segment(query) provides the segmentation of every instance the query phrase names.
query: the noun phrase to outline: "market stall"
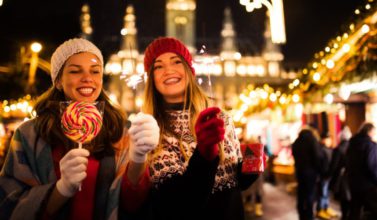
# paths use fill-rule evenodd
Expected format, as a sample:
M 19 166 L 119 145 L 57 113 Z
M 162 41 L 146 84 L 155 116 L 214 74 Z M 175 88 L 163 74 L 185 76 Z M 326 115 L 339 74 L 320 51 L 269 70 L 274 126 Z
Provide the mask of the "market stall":
M 24 97 L 17 100 L 4 100 L 0 102 L 0 168 L 1 168 L 5 158 L 8 146 L 9 146 L 10 140 L 16 128 L 23 122 L 35 116 L 32 106 L 34 102 L 32 101 L 30 94 Z

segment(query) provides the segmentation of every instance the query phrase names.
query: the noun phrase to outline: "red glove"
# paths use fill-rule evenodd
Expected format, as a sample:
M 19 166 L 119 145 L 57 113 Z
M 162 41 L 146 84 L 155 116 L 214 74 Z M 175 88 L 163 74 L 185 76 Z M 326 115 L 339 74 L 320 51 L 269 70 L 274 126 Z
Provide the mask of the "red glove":
M 195 130 L 197 138 L 197 148 L 200 153 L 206 160 L 210 161 L 214 159 L 218 154 L 219 150 L 217 145 L 220 141 L 224 140 L 225 129 L 224 128 L 224 121 L 216 116 L 220 111 L 220 109 L 216 107 L 211 107 L 202 111 L 199 116 L 196 122 L 195 126 Z

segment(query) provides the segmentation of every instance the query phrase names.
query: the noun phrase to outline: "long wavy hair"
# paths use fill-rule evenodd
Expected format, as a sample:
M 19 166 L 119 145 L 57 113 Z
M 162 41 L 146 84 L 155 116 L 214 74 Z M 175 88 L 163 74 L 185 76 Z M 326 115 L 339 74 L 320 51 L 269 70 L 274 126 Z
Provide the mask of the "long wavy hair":
M 36 112 L 37 116 L 35 120 L 36 131 L 38 136 L 42 138 L 52 147 L 63 145 L 67 151 L 75 146 L 75 143 L 65 136 L 61 128 L 61 124 L 60 101 L 66 101 L 64 92 L 57 89 L 55 85 L 53 85 L 37 99 L 34 109 Z M 97 101 L 103 101 L 104 103 L 103 124 L 100 132 L 94 139 L 91 144 L 86 146 L 96 156 L 100 156 L 107 152 L 112 152 L 112 144 L 117 142 L 121 139 L 126 121 L 126 114 L 121 110 L 110 103 L 110 100 L 102 88 Z M 57 76 L 57 80 L 60 80 L 63 70 L 64 64 Z
M 162 136 L 167 133 L 174 136 L 173 132 L 169 130 L 169 123 L 168 116 L 166 112 L 166 107 L 168 103 L 164 102 L 163 96 L 157 89 L 154 82 L 154 74 L 153 63 L 148 71 L 148 79 L 146 82 L 144 93 L 144 97 L 143 112 L 153 115 L 157 122 L 160 128 L 160 139 L 159 143 L 161 143 Z M 187 63 L 184 58 L 178 55 L 184 66 L 186 80 L 188 83 L 184 93 L 183 111 L 187 109 L 189 113 L 189 129 L 196 139 L 194 127 L 198 116 L 201 111 L 208 107 L 209 101 L 208 97 L 197 83 L 193 74 Z M 185 160 L 188 160 L 188 157 L 182 145 L 182 135 L 179 137 L 175 137 L 179 140 L 180 150 Z M 161 149 L 161 144 L 159 145 L 155 151 L 156 155 Z

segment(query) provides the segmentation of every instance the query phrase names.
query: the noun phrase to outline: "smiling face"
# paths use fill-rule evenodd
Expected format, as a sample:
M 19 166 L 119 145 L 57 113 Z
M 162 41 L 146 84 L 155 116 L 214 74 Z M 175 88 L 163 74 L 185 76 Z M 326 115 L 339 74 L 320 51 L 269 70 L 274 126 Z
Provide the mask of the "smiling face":
M 66 98 L 70 100 L 79 101 L 94 102 L 98 98 L 100 93 L 102 89 L 102 85 L 103 71 L 102 65 L 99 60 L 94 54 L 87 52 L 75 54 L 68 58 L 65 64 L 60 78 L 57 83 L 57 88 L 64 91 Z
M 175 53 L 167 52 L 157 57 L 153 65 L 154 82 L 156 89 L 160 92 L 164 99 L 168 103 L 178 103 L 184 101 L 184 95 L 186 87 L 188 82 L 185 69 L 183 62 L 179 56 Z

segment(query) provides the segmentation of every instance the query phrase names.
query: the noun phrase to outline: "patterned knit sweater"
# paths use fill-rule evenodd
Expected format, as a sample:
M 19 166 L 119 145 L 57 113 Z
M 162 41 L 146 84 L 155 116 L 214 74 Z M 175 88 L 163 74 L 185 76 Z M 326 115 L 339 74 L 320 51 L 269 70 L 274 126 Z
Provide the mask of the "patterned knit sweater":
M 240 195 L 241 188 L 247 188 L 257 177 L 257 175 L 245 175 L 240 172 L 242 163 L 242 156 L 240 152 L 240 145 L 235 132 L 234 125 L 230 117 L 224 113 L 220 113 L 220 117 L 224 120 L 225 125 L 224 154 L 224 159 L 221 163 L 218 156 L 214 161 L 206 161 L 195 148 L 197 144 L 193 135 L 189 129 L 189 112 L 186 110 L 168 110 L 168 117 L 171 134 L 163 134 L 162 141 L 162 147 L 155 152 L 150 162 L 150 172 L 153 188 L 146 205 L 146 210 L 142 219 L 202 219 L 206 218 L 211 219 L 244 219 L 243 210 L 241 194 Z M 179 146 L 179 141 L 182 136 L 182 145 L 189 159 L 185 161 Z
M 162 150 L 158 152 L 158 155 L 154 157 L 150 167 L 150 173 L 155 187 L 158 188 L 167 179 L 171 178 L 176 175 L 182 175 L 186 170 L 188 165 L 188 161 L 184 161 L 184 158 L 180 150 L 179 143 L 179 139 L 182 135 L 182 144 L 185 151 L 189 158 L 193 155 L 195 149 L 197 144 L 192 133 L 189 131 L 189 113 L 187 110 L 183 111 L 169 111 L 168 114 L 170 130 L 174 132 L 173 134 L 163 134 Z M 225 158 L 223 163 L 219 164 L 217 168 L 213 189 L 213 193 L 217 191 L 222 191 L 223 189 L 232 188 L 237 185 L 237 181 L 236 177 L 238 161 L 242 160 L 242 156 L 240 152 L 240 145 L 235 133 L 234 125 L 230 117 L 222 112 L 219 116 L 224 120 L 226 133 L 225 132 L 224 148 Z

